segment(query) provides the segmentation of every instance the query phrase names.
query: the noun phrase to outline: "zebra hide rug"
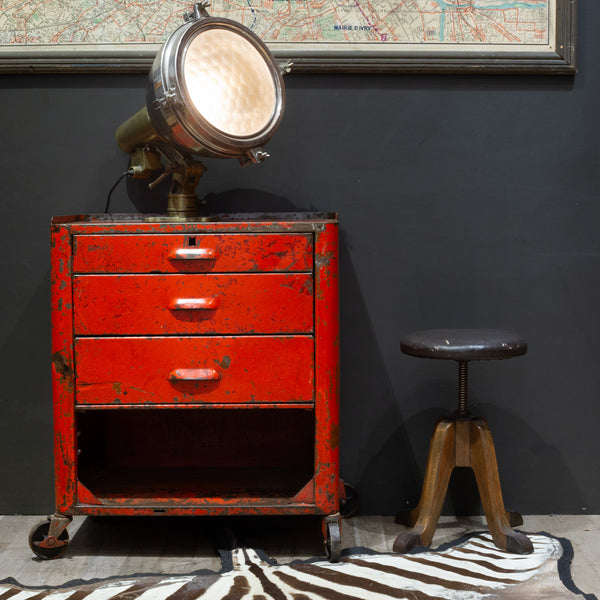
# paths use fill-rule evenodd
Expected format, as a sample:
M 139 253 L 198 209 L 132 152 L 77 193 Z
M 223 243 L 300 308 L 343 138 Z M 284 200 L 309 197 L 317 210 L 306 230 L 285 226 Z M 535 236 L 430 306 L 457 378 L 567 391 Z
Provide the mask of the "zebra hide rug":
M 568 565 L 561 565 L 566 557 L 569 563 L 570 543 L 545 535 L 529 535 L 534 547 L 534 554 L 524 556 L 509 554 L 496 549 L 487 533 L 473 535 L 435 551 L 420 551 L 405 555 L 378 553 L 362 550 L 345 551 L 340 562 L 333 564 L 322 560 L 298 561 L 283 566 L 252 549 L 238 549 L 222 554 L 224 569 L 219 573 L 205 571 L 185 576 L 150 575 L 97 581 L 48 589 L 22 587 L 10 580 L 0 581 L 0 600 L 196 600 L 323 600 L 382 600 L 393 599 L 426 600 L 570 600 L 583 598 L 597 600 L 596 596 L 581 593 L 571 582 Z

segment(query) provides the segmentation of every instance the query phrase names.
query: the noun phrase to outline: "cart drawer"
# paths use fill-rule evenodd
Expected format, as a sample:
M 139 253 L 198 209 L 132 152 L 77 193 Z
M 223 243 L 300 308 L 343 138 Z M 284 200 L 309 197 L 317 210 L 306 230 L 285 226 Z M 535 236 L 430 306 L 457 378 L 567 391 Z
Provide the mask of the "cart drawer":
M 226 334 L 249 333 L 310 333 L 313 328 L 313 305 L 312 278 L 310 274 L 275 274 L 200 275 L 94 275 L 76 276 L 73 281 L 74 313 L 74 329 L 76 335 L 133 335 L 192 334 L 215 333 Z
M 136 235 L 79 235 L 74 237 L 73 273 L 87 273 L 220 272 L 312 271 L 312 234 L 199 234 L 186 235 Z
M 238 403 L 312 403 L 314 398 L 314 341 L 312 336 L 244 336 L 240 337 L 188 337 L 182 338 L 162 337 L 150 338 L 134 337 L 80 338 L 75 340 L 75 348 L 77 371 L 76 404 L 113 404 Z

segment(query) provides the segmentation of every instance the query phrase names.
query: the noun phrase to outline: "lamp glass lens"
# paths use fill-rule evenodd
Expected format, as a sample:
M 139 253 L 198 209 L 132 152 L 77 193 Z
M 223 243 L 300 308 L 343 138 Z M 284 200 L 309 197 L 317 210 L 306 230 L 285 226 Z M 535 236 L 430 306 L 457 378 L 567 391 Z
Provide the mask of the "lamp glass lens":
M 256 135 L 267 126 L 273 115 L 276 107 L 276 87 L 266 61 L 253 44 L 241 35 L 229 30 L 221 29 L 208 29 L 198 33 L 188 45 L 183 63 L 183 77 L 189 96 L 196 109 L 209 124 L 227 135 L 245 137 Z

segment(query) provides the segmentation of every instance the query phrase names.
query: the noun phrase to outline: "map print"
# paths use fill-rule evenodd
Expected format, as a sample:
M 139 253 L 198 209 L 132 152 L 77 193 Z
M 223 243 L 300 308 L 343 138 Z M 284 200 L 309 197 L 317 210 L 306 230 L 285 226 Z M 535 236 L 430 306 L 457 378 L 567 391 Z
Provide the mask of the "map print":
M 165 0 L 0 0 L 0 45 L 72 45 L 95 44 L 162 43 L 171 32 L 183 23 L 183 14 L 191 12 L 194 3 L 187 1 Z
M 263 0 L 255 3 L 251 0 L 217 0 L 213 6 L 219 14 L 229 16 L 242 22 L 267 42 L 301 42 L 305 41 L 366 43 L 417 44 L 428 43 L 467 44 L 548 44 L 549 32 L 549 0 L 306 0 Z
M 551 41 L 552 0 L 214 0 L 208 11 L 214 16 L 227 17 L 243 23 L 269 44 L 309 43 L 330 44 L 365 44 L 387 46 L 422 44 L 547 46 Z M 0 0 L 0 47 L 59 45 L 157 44 L 163 42 L 170 33 L 183 22 L 182 15 L 192 10 L 193 2 L 174 0 Z

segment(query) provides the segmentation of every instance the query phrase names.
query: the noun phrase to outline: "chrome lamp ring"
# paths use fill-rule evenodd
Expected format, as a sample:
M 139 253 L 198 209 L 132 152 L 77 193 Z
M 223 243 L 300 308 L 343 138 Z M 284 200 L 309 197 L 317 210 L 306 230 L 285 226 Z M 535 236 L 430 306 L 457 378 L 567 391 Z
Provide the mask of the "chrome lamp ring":
M 247 28 L 232 20 L 212 17 L 186 22 L 172 34 L 157 55 L 150 71 L 147 90 L 147 105 L 150 122 L 160 138 L 169 143 L 185 154 L 195 154 L 203 156 L 238 157 L 261 147 L 269 141 L 282 120 L 285 101 L 285 90 L 280 69 L 268 48 L 258 37 Z M 241 44 L 249 44 L 248 50 L 256 52 L 264 62 L 262 69 L 267 69 L 273 88 L 273 102 L 264 124 L 245 135 L 230 133 L 217 127 L 198 110 L 186 82 L 185 63 L 190 46 L 200 35 L 219 30 L 241 37 Z

